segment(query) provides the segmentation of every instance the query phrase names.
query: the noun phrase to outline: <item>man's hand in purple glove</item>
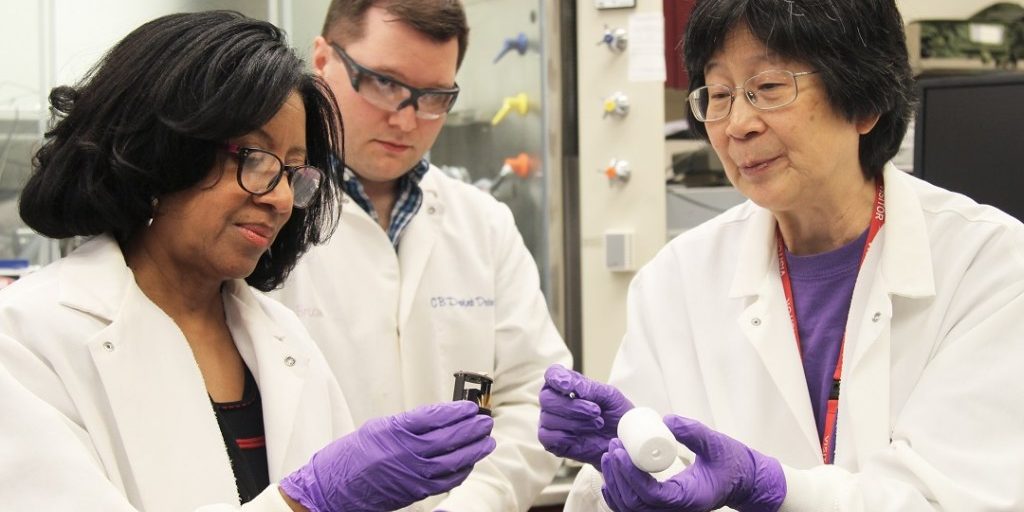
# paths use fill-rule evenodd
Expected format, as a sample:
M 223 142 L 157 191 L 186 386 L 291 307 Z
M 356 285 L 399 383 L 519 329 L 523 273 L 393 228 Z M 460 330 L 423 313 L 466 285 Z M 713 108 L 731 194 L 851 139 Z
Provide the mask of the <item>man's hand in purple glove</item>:
M 635 406 L 616 388 L 589 379 L 578 373 L 556 364 L 548 368 L 545 374 L 545 383 L 541 390 L 539 399 L 541 408 L 538 437 L 545 449 L 553 454 L 591 464 L 601 470 L 601 458 L 607 449 L 609 441 L 615 437 L 620 417 Z
M 467 400 L 423 406 L 405 413 L 368 421 L 358 430 L 333 442 L 312 456 L 310 462 L 281 481 L 280 488 L 288 496 L 313 512 L 344 511 L 378 511 L 399 509 L 429 496 L 448 491 L 464 481 L 476 463 L 494 450 L 496 441 L 489 436 L 494 423 L 490 417 L 478 414 L 479 406 Z
M 636 468 L 632 463 L 620 440 L 616 439 L 610 443 L 608 453 L 603 457 L 604 499 L 616 512 L 640 510 L 671 510 L 677 512 L 704 512 L 727 506 L 742 512 L 776 512 L 786 496 L 786 483 L 781 464 L 775 459 L 764 455 L 725 435 L 711 429 L 697 421 L 669 414 L 664 421 L 678 441 L 690 448 L 698 456 L 693 464 L 668 480 L 659 483 L 650 475 Z

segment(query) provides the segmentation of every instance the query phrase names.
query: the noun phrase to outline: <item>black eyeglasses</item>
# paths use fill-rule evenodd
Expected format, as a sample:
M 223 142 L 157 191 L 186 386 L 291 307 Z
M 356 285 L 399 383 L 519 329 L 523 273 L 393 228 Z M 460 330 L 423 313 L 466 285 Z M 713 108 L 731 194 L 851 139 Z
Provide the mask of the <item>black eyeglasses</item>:
M 305 208 L 312 202 L 325 174 L 318 168 L 308 165 L 286 165 L 273 153 L 260 149 L 240 146 L 232 144 L 223 144 L 222 148 L 229 153 L 235 155 L 238 159 L 237 182 L 242 189 L 251 194 L 258 196 L 265 195 L 275 188 L 285 174 L 292 191 L 294 208 Z
M 460 91 L 458 84 L 451 88 L 416 88 L 356 63 L 337 43 L 328 43 L 345 65 L 353 89 L 371 104 L 386 111 L 397 112 L 412 104 L 417 117 L 428 120 L 437 119 L 446 114 L 451 110 Z

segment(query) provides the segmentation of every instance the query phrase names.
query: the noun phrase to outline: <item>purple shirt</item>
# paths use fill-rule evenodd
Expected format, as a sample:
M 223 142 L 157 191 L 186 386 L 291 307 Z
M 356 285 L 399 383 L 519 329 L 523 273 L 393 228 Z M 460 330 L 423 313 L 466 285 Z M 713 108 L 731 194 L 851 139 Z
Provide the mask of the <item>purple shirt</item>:
M 868 233 L 867 229 L 859 238 L 844 246 L 829 252 L 810 256 L 795 256 L 786 249 L 786 257 L 789 268 L 802 351 L 802 361 L 815 420 L 820 440 L 823 435 L 827 405 L 833 377 L 844 334 L 853 292 L 859 270 L 861 257 Z

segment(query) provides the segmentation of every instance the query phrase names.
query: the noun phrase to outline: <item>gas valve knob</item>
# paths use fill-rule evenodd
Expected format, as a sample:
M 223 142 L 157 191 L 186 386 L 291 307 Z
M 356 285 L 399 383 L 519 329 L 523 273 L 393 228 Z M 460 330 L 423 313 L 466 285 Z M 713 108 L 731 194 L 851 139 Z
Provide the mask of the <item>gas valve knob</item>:
M 613 159 L 609 162 L 608 166 L 601 171 L 603 173 L 610 183 L 624 183 L 629 181 L 632 170 L 630 163 L 626 160 Z
M 613 115 L 617 117 L 625 117 L 629 112 L 630 105 L 628 97 L 623 92 L 615 92 L 603 101 L 603 117 L 608 117 L 609 115 Z
M 602 38 L 598 41 L 597 45 L 605 44 L 612 52 L 619 53 L 625 51 L 628 45 L 628 38 L 626 30 L 622 28 L 613 29 L 605 26 L 604 32 Z

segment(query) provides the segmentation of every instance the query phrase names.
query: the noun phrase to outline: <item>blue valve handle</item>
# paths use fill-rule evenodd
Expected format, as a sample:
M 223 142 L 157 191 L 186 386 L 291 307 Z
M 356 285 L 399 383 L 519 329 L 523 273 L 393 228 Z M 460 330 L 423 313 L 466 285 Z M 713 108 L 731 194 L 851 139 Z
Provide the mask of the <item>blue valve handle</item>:
M 528 40 L 526 34 L 521 31 L 515 38 L 506 38 L 500 51 L 491 63 L 496 63 L 510 51 L 514 49 L 518 54 L 523 55 L 526 53 L 528 46 Z
M 614 30 L 605 26 L 605 30 L 603 36 L 597 43 L 598 46 L 604 44 L 611 50 L 617 52 L 625 50 L 625 31 L 622 29 L 616 29 Z

